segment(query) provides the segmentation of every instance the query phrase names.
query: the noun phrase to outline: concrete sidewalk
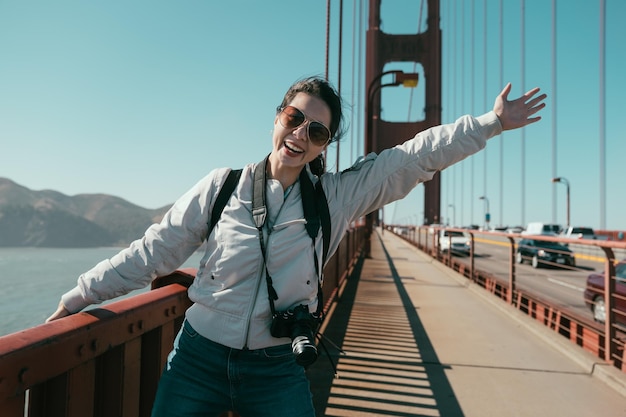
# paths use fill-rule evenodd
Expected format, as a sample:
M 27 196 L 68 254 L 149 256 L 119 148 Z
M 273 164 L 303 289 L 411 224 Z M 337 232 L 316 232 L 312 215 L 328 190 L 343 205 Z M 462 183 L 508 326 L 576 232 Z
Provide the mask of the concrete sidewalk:
M 626 374 L 596 358 L 421 252 L 392 233 L 381 234 L 380 229 L 372 237 L 372 257 L 358 266 L 327 321 L 326 336 L 345 351 L 342 355 L 326 341 L 332 359 L 337 362 L 338 378 L 333 378 L 332 367 L 325 352 L 308 371 L 318 416 L 526 416 L 611 417 L 626 416 Z

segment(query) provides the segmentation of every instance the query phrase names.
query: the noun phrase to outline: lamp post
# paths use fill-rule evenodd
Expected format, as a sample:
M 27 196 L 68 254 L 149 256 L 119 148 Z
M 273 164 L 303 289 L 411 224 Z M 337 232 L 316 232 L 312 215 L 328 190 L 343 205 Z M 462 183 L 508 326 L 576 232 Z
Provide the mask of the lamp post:
M 373 118 L 379 116 L 379 114 L 374 114 L 373 110 L 373 106 L 375 95 L 378 91 L 385 87 L 402 85 L 410 88 L 414 88 L 418 85 L 419 77 L 419 73 L 405 73 L 400 70 L 392 70 L 380 73 L 379 75 L 372 80 L 368 87 L 367 104 L 366 112 L 367 126 L 366 136 L 367 140 L 367 149 L 366 153 L 377 151 L 374 146 L 374 135 L 372 131 L 373 123 Z M 394 78 L 392 82 L 381 84 L 380 82 L 383 77 L 390 74 L 393 74 Z
M 452 226 L 455 227 L 456 227 L 456 221 L 455 210 L 455 206 L 453 204 L 449 204 L 448 207 L 451 208 L 452 208 L 453 219 L 453 223 Z
M 374 116 L 378 117 L 379 113 L 375 115 L 373 111 L 373 106 L 375 94 L 384 87 L 401 85 L 413 88 L 417 86 L 419 78 L 419 73 L 405 73 L 400 70 L 383 71 L 371 81 L 368 87 L 366 114 L 366 154 L 372 152 L 379 150 L 374 147 L 373 120 Z M 373 212 L 366 215 L 366 232 L 368 236 L 365 247 L 365 256 L 370 258 L 370 237 L 373 230 L 373 224 L 377 213 Z M 392 73 L 394 77 L 392 82 L 384 84 L 380 82 L 383 77 Z
M 556 177 L 551 180 L 554 183 L 564 183 L 566 186 L 566 209 L 567 207 L 566 217 L 567 227 L 571 226 L 570 219 L 570 186 L 569 182 L 566 178 L 562 177 Z
M 485 196 L 480 196 L 479 199 L 485 201 L 485 229 L 488 230 L 489 230 L 490 218 L 489 201 L 487 197 Z

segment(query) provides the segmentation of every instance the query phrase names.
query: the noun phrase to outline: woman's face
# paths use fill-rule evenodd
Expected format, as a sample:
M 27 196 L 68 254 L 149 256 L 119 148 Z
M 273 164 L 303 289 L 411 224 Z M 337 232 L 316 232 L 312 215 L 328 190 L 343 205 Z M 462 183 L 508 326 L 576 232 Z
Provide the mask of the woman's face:
M 280 113 L 275 117 L 273 136 L 273 153 L 280 168 L 294 168 L 299 171 L 303 166 L 314 159 L 327 147 L 327 143 L 320 145 L 315 143 L 309 139 L 309 125 L 313 122 L 317 122 L 329 127 L 331 120 L 331 113 L 329 108 L 323 100 L 305 93 L 298 93 L 288 105 L 296 109 L 287 109 L 297 113 L 298 109 L 307 119 L 301 124 L 294 128 L 284 127 L 279 118 Z M 314 129 L 320 129 L 318 124 Z

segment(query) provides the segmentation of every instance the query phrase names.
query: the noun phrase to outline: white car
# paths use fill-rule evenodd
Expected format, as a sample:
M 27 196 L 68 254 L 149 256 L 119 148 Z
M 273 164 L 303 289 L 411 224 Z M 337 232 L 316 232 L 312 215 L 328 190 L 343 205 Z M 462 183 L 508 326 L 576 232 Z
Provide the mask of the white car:
M 593 229 L 589 227 L 568 227 L 560 236 L 562 237 L 574 239 L 604 240 L 608 240 L 606 236 L 596 235 Z
M 525 235 L 535 235 L 556 236 L 560 234 L 563 229 L 560 224 L 553 224 L 538 222 L 529 222 L 525 230 L 520 234 Z
M 439 248 L 442 253 L 447 253 L 451 249 L 451 254 L 463 255 L 468 256 L 470 253 L 471 241 L 468 235 L 460 231 L 454 231 L 445 229 L 440 231 L 439 238 Z

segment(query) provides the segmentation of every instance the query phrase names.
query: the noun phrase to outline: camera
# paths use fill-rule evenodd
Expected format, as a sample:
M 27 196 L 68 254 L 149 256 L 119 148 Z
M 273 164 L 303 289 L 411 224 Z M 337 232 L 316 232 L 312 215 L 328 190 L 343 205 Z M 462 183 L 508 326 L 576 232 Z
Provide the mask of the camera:
M 310 313 L 307 305 L 300 305 L 291 310 L 281 312 L 277 312 L 273 315 L 270 331 L 273 336 L 278 338 L 285 337 L 290 337 L 292 341 L 292 350 L 297 363 L 305 368 L 310 365 L 317 359 L 318 355 L 314 334 L 321 319 L 316 315 Z

